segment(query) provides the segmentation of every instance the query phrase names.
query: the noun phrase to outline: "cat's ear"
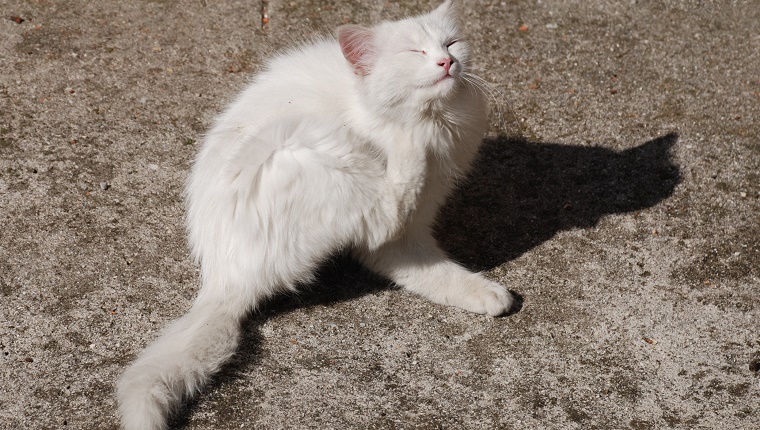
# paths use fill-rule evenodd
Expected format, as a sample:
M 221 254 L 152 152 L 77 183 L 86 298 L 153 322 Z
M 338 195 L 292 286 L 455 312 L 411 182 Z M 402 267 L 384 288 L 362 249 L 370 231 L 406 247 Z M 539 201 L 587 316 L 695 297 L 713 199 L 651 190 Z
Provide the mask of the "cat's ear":
M 435 14 L 456 24 L 461 26 L 462 20 L 462 9 L 461 4 L 459 0 L 447 0 L 431 13 Z
M 373 39 L 373 30 L 368 28 L 357 25 L 343 25 L 338 30 L 338 38 L 340 46 L 344 56 L 359 74 L 364 75 L 368 74 L 376 56 L 377 52 Z

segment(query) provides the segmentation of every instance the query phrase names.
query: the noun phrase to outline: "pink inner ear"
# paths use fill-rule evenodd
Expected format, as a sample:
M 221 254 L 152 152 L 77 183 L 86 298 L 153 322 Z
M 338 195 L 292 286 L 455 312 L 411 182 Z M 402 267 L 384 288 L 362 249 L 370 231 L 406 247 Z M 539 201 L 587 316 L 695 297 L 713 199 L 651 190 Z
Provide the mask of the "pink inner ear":
M 372 30 L 358 25 L 346 25 L 338 28 L 338 38 L 340 46 L 344 56 L 354 67 L 359 72 L 364 76 L 368 73 L 373 58 L 375 54 L 375 49 L 372 40 Z

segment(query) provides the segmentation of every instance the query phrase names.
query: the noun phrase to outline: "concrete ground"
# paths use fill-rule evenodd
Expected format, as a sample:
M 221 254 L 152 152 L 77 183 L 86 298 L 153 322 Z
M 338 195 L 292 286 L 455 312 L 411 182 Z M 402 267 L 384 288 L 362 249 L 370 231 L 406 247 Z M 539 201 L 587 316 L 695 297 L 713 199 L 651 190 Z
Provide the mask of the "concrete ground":
M 760 6 L 754 1 L 465 0 L 468 29 L 482 77 L 493 83 L 494 124 L 475 171 L 440 217 L 439 238 L 453 257 L 510 287 L 524 299 L 521 311 L 498 320 L 432 304 L 388 286 L 340 255 L 324 268 L 319 282 L 301 295 L 278 298 L 246 322 L 246 338 L 235 360 L 173 422 L 177 429 L 268 428 L 463 428 L 760 429 L 760 138 Z M 429 10 L 436 1 L 271 0 L 268 4 L 269 23 L 262 31 L 261 1 L 0 0 L 0 429 L 115 429 L 114 380 L 161 328 L 187 310 L 198 288 L 198 269 L 189 258 L 184 235 L 181 193 L 191 160 L 210 121 L 275 50 L 349 22 L 365 24 Z

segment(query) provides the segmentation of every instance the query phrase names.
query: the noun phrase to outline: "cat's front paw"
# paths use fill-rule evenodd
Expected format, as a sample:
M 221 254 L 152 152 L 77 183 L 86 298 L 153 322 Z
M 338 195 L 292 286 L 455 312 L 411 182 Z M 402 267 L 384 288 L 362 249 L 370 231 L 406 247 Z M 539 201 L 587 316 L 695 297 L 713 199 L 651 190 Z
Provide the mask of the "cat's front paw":
M 450 304 L 472 312 L 494 316 L 501 316 L 511 311 L 515 303 L 515 300 L 512 294 L 503 286 L 494 282 L 486 281 L 485 282 L 462 287 L 458 295 L 450 298 Z

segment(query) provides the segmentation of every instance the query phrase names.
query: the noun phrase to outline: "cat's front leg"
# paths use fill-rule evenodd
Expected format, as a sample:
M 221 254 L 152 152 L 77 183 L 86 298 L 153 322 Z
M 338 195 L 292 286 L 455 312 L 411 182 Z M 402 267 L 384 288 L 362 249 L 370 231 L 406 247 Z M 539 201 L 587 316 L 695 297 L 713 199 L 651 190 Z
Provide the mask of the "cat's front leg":
M 472 312 L 494 316 L 506 315 L 513 309 L 514 299 L 511 293 L 503 286 L 486 278 L 481 274 L 471 272 L 447 258 L 428 231 L 422 232 L 409 232 L 397 241 L 388 243 L 374 251 L 356 251 L 358 258 L 371 269 L 389 278 L 401 286 L 436 303 L 458 307 Z

